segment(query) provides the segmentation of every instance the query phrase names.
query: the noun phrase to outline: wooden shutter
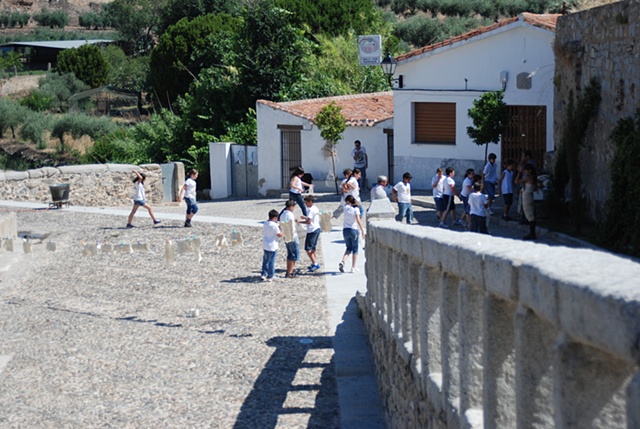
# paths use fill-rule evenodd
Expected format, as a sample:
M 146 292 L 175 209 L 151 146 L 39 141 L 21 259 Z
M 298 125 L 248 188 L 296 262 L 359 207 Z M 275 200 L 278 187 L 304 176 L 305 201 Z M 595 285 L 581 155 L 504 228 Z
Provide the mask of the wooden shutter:
M 456 144 L 456 103 L 414 103 L 414 128 L 415 132 L 414 139 L 414 143 L 451 144 Z

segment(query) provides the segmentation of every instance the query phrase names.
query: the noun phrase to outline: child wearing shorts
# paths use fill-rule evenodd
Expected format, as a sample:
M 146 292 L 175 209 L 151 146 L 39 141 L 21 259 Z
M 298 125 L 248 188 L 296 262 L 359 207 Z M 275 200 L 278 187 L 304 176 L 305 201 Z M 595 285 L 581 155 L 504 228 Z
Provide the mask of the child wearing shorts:
M 317 262 L 317 244 L 321 231 L 319 220 L 320 216 L 319 209 L 314 205 L 315 199 L 313 195 L 308 195 L 303 199 L 307 208 L 307 216 L 302 218 L 301 223 L 306 225 L 307 232 L 305 240 L 305 250 L 311 261 L 311 265 L 307 268 L 310 273 L 320 269 L 320 266 Z

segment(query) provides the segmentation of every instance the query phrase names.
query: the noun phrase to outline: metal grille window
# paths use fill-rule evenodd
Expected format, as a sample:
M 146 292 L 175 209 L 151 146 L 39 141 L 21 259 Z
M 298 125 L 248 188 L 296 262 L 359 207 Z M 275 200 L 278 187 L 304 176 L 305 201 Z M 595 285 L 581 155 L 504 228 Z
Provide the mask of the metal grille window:
M 301 165 L 301 134 L 299 130 L 287 130 L 283 129 L 281 132 L 281 162 L 282 188 L 289 189 L 290 176 L 293 169 Z
M 456 144 L 456 103 L 414 103 L 414 143 L 441 144 Z

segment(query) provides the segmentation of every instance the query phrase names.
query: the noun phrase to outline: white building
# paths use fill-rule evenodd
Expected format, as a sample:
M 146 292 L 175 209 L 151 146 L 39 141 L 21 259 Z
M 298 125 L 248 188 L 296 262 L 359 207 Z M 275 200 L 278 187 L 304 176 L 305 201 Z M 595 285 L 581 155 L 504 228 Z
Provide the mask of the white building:
M 467 168 L 481 169 L 484 163 L 485 147 L 476 145 L 467 135 L 467 127 L 473 124 L 467 112 L 484 92 L 504 89 L 504 102 L 510 106 L 511 123 L 500 144 L 489 144 L 489 151 L 497 154 L 499 164 L 509 158 L 519 161 L 522 150 L 531 150 L 534 158 L 541 166 L 544 153 L 554 149 L 553 136 L 553 96 L 554 58 L 553 45 L 557 15 L 539 15 L 524 13 L 517 17 L 504 20 L 436 44 L 421 48 L 397 57 L 396 79 L 402 76 L 402 87 L 396 84 L 394 91 L 394 154 L 397 167 L 394 180 L 399 180 L 398 174 L 405 170 L 413 174 L 412 186 L 416 189 L 427 189 L 437 167 L 453 166 L 458 173 L 456 178 L 460 179 Z
M 393 127 L 393 97 L 391 92 L 382 92 L 277 103 L 260 99 L 257 103 L 258 133 L 258 159 L 259 193 L 263 195 L 279 195 L 282 190 L 288 190 L 290 173 L 294 167 L 301 166 L 313 176 L 313 183 L 317 191 L 335 191 L 334 180 L 325 180 L 332 170 L 332 159 L 324 157 L 322 149 L 325 143 L 313 121 L 318 112 L 325 106 L 332 102 L 341 107 L 347 122 L 347 127 L 340 142 L 336 146 L 337 153 L 336 170 L 338 178 L 342 178 L 342 171 L 346 168 L 353 168 L 353 160 L 351 154 L 355 140 L 359 140 L 368 152 L 369 165 L 367 172 L 368 182 L 373 183 L 377 175 L 389 173 L 389 161 L 394 159 L 393 154 L 388 153 L 388 143 Z

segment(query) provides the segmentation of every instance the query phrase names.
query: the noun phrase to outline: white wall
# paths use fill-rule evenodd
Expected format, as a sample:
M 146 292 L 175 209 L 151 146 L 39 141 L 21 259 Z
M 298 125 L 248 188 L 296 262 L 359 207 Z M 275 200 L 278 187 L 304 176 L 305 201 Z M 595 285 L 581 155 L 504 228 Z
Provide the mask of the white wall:
M 302 126 L 301 135 L 301 145 L 302 167 L 313 176 L 317 191 L 333 191 L 334 187 L 325 188 L 324 180 L 332 167 L 331 159 L 324 158 L 321 151 L 324 142 L 317 127 L 307 120 L 273 108 L 258 102 L 256 110 L 258 120 L 259 190 L 260 194 L 266 195 L 268 191 L 279 191 L 281 187 L 281 146 L 279 125 Z M 336 164 L 336 172 L 340 178 L 342 174 L 342 170 L 353 167 L 353 161 L 350 154 L 353 147 L 353 143 L 357 138 L 366 147 L 369 158 L 369 167 L 367 171 L 368 180 L 370 184 L 374 182 L 377 175 L 387 174 L 387 136 L 383 133 L 383 129 L 393 127 L 393 121 L 389 120 L 380 123 L 373 127 L 347 127 L 343 135 L 343 139 L 337 146 L 338 158 Z
M 547 150 L 553 150 L 553 90 L 554 56 L 552 47 L 554 32 L 531 26 L 518 22 L 456 45 L 441 48 L 419 57 L 409 58 L 398 65 L 396 75 L 403 75 L 404 89 L 394 91 L 395 153 L 397 169 L 411 171 L 414 178 L 412 182 L 415 189 L 426 189 L 436 168 L 454 165 L 457 171 L 457 179 L 461 179 L 464 169 L 471 167 L 478 169 L 482 166 L 484 157 L 484 146 L 478 146 L 467 136 L 466 128 L 472 124 L 467 114 L 473 103 L 483 92 L 501 89 L 500 72 L 508 71 L 508 82 L 504 97 L 505 103 L 516 105 L 547 105 Z M 456 145 L 413 144 L 412 104 L 418 102 L 456 102 Z M 516 88 L 516 76 L 523 72 L 529 73 L 534 72 L 531 90 L 520 90 Z M 500 163 L 500 145 L 490 144 L 489 151 L 497 154 Z

